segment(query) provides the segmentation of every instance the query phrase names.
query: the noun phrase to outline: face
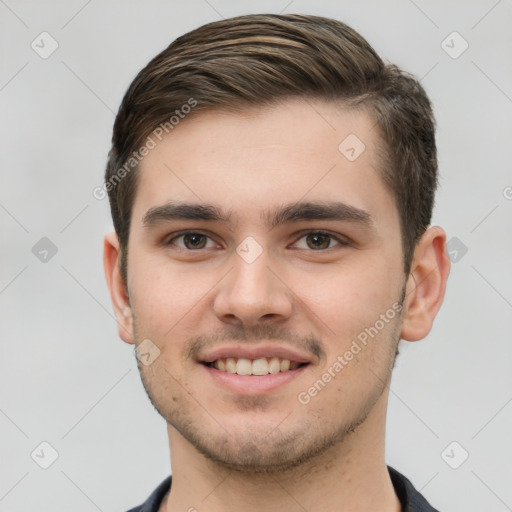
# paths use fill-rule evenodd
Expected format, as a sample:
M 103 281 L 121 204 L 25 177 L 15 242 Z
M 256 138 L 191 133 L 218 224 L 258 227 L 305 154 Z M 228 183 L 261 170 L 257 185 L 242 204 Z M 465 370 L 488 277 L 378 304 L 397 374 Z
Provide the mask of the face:
M 209 111 L 185 119 L 143 159 L 133 208 L 128 253 L 128 290 L 133 329 L 132 341 L 158 356 L 149 364 L 138 363 L 149 399 L 169 424 L 172 436 L 185 440 L 210 459 L 237 470 L 264 471 L 280 470 L 299 464 L 339 443 L 364 422 L 389 382 L 401 326 L 400 303 L 405 282 L 399 219 L 393 197 L 380 178 L 378 149 L 381 142 L 369 116 L 363 112 L 351 112 L 323 102 L 291 100 L 272 107 L 238 114 Z

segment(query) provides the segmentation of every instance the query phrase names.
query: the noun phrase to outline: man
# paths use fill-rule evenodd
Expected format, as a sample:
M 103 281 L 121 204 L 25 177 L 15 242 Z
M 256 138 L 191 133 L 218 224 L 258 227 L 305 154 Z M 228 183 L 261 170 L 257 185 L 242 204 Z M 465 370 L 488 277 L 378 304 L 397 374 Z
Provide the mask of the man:
M 339 21 L 306 15 L 249 15 L 208 24 L 177 39 L 144 68 L 129 87 L 116 118 L 105 182 L 116 232 L 105 237 L 103 262 L 122 340 L 135 346 L 142 381 L 153 405 L 167 422 L 173 472 L 137 511 L 376 511 L 434 511 L 409 480 L 385 463 L 385 422 L 390 380 L 399 340 L 417 341 L 426 336 L 441 305 L 449 271 L 445 231 L 429 226 L 438 178 L 433 114 L 424 90 L 415 79 L 383 61 L 360 35 Z

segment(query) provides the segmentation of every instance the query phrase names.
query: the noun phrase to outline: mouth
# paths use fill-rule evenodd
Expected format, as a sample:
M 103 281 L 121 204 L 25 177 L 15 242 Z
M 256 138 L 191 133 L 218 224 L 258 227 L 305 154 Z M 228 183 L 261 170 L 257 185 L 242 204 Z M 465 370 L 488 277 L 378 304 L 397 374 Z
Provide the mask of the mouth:
M 242 345 L 220 346 L 200 355 L 196 360 L 200 367 L 206 369 L 207 387 L 212 386 L 212 390 L 217 389 L 226 390 L 238 396 L 258 396 L 265 395 L 269 396 L 281 389 L 291 389 L 292 382 L 299 381 L 310 366 L 314 366 L 315 360 L 310 354 L 298 350 L 294 347 L 267 342 L 256 346 Z
M 290 361 L 290 359 L 281 358 L 275 357 L 260 357 L 255 359 L 227 357 L 229 358 L 220 358 L 210 362 L 201 362 L 206 366 L 224 373 L 241 375 L 242 376 L 264 376 L 292 372 L 308 365 L 309 362 Z

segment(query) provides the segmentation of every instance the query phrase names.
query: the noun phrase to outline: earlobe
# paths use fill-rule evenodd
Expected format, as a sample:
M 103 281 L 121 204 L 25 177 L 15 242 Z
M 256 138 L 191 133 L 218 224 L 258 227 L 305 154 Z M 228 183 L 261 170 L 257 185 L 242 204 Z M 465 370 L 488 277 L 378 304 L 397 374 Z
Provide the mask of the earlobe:
M 409 276 L 406 287 L 406 295 L 404 305 L 404 312 L 402 324 L 401 338 L 408 341 L 416 341 L 425 338 L 431 330 L 435 317 L 439 310 L 444 298 L 450 267 L 450 262 L 446 248 L 446 232 L 441 228 L 436 226 L 427 229 L 416 246 Z
M 109 289 L 112 303 L 117 322 L 119 335 L 124 342 L 131 344 L 135 342 L 133 330 L 133 326 L 132 313 L 125 283 L 120 271 L 119 264 L 119 260 L 121 254 L 119 240 L 115 232 L 107 234 L 104 239 L 104 250 L 103 259 L 106 282 Z

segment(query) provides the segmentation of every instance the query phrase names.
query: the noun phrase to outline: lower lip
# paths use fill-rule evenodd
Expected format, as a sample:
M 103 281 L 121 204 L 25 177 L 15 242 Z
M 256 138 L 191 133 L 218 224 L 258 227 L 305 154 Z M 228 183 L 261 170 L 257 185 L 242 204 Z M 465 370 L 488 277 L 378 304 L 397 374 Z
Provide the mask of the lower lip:
M 293 370 L 282 372 L 275 374 L 268 374 L 264 376 L 256 376 L 252 375 L 248 376 L 241 375 L 224 372 L 208 366 L 201 364 L 211 377 L 215 383 L 231 391 L 240 395 L 259 395 L 269 393 L 292 381 L 294 379 L 298 378 L 309 365 L 305 365 Z

